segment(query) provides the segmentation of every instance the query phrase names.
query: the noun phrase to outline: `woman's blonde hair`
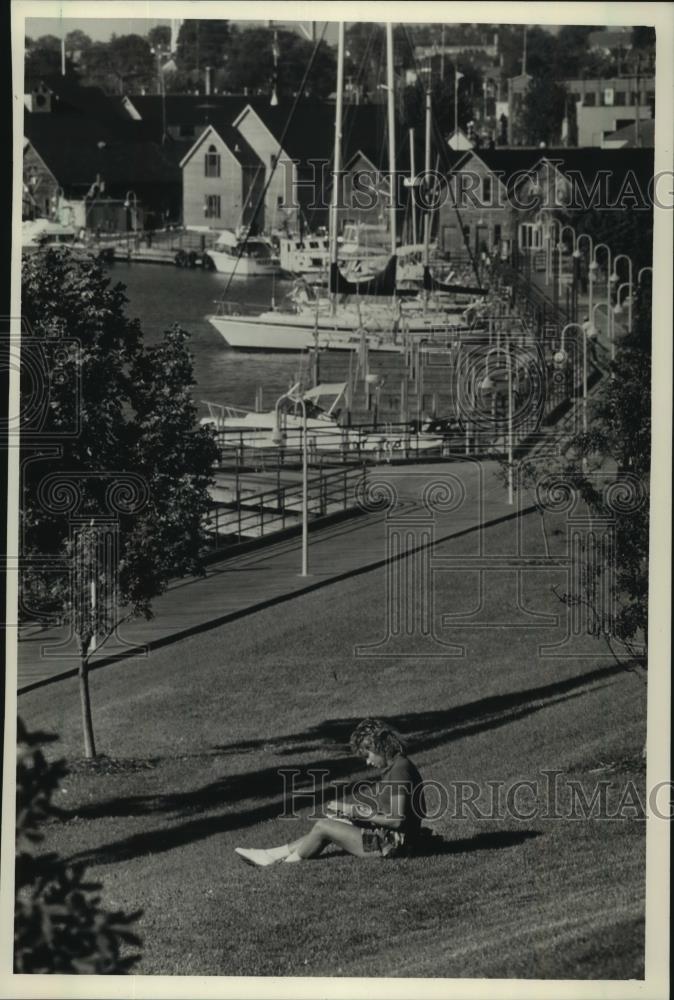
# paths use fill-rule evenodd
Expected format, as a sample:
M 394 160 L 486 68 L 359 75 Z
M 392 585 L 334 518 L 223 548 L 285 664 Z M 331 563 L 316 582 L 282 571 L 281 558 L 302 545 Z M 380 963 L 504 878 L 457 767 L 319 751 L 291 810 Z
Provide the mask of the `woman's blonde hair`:
M 389 763 L 397 754 L 406 754 L 406 747 L 404 741 L 390 726 L 380 719 L 368 718 L 360 722 L 350 736 L 350 745 L 353 752 L 358 755 L 362 755 L 369 750 L 382 755 Z

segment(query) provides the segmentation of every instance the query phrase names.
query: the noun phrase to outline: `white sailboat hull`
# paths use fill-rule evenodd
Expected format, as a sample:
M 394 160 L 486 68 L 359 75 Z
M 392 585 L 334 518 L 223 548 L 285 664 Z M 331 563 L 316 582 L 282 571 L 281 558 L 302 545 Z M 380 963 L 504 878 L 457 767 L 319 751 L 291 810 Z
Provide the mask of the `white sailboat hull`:
M 313 348 L 316 344 L 322 350 L 356 350 L 362 346 L 362 333 L 353 327 L 326 326 L 319 323 L 317 335 L 313 326 L 308 326 L 304 323 L 278 323 L 254 317 L 228 317 L 211 315 L 206 318 L 220 334 L 229 346 L 234 349 L 252 351 L 282 351 L 297 352 Z M 392 336 L 367 332 L 365 336 L 368 350 L 391 353 L 402 353 L 405 348 L 400 337 L 396 343 Z
M 234 274 L 238 277 L 268 276 L 278 274 L 282 271 L 280 265 L 272 261 L 260 260 L 243 255 L 238 258 L 226 253 L 210 249 L 207 254 L 213 262 L 216 271 L 225 274 Z
M 363 333 L 370 351 L 400 353 L 404 352 L 406 338 L 424 336 L 431 338 L 436 334 L 465 326 L 465 322 L 460 314 L 431 312 L 427 315 L 405 316 L 402 325 L 394 321 L 392 317 L 380 316 L 363 317 L 360 327 L 357 314 L 332 316 L 328 314 L 319 314 L 317 319 L 306 312 L 296 314 L 276 312 L 270 312 L 257 316 L 211 315 L 206 318 L 232 349 L 252 351 L 302 351 L 316 347 L 323 350 L 354 350 L 362 346 Z

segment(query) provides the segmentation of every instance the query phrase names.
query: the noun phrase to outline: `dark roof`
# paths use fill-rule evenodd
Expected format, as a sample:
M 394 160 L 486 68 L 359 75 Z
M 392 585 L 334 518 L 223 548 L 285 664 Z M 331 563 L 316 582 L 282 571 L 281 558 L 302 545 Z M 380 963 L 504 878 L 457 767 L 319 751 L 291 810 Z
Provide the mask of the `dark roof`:
M 217 133 L 242 167 L 263 167 L 262 161 L 240 132 L 230 124 L 214 116 L 214 120 L 209 123 Z M 203 137 L 203 132 L 198 139 L 189 143 L 188 147 L 183 156 Z M 209 127 L 205 126 L 204 132 Z
M 24 134 L 61 186 L 73 192 L 87 191 L 99 173 L 108 186 L 133 188 L 134 184 L 179 183 L 181 174 L 163 153 L 160 146 L 147 140 L 142 129 L 133 132 L 133 123 L 126 123 L 121 130 L 107 122 L 93 122 L 86 117 L 77 115 L 69 116 L 26 112 L 24 116 Z
M 485 148 L 469 150 L 460 154 L 452 169 L 463 169 L 473 155 L 479 157 L 490 171 L 500 176 L 508 191 L 512 185 L 520 180 L 523 174 L 529 172 L 540 162 L 546 151 L 538 147 L 498 148 L 493 149 Z
M 101 88 L 94 86 L 82 86 L 72 77 L 56 75 L 45 75 L 40 81 L 55 95 L 52 104 L 52 113 L 81 114 L 97 119 L 128 120 L 128 115 L 121 102 L 120 98 L 107 96 Z
M 156 134 L 156 138 L 160 140 L 162 126 L 165 121 L 167 127 L 176 126 L 193 126 L 206 125 L 217 119 L 230 124 L 248 103 L 255 104 L 257 99 L 239 95 L 168 95 L 164 97 L 157 95 L 128 95 L 128 99 L 141 117 Z
M 614 132 L 605 138 L 609 140 L 626 140 L 629 147 L 634 147 L 636 143 L 636 123 L 632 123 Z M 655 123 L 654 119 L 646 119 L 640 123 L 640 140 L 643 146 L 647 148 L 654 147 L 654 143 Z
M 591 185 L 601 171 L 607 177 L 609 192 L 616 196 L 629 174 L 637 178 L 641 191 L 645 193 L 653 176 L 654 164 L 654 150 L 646 148 L 632 148 L 604 149 L 593 147 L 569 147 L 558 149 L 548 149 L 541 151 L 548 160 L 562 161 L 559 169 L 566 174 L 572 173 L 583 178 L 587 185 Z
M 260 106 L 249 102 L 271 133 L 282 146 L 291 158 L 305 163 L 311 159 L 333 161 L 335 134 L 335 105 L 331 102 L 299 102 L 292 116 L 292 104 L 286 101 L 273 108 L 266 102 Z M 384 104 L 349 104 L 344 107 L 342 125 L 342 163 L 345 167 L 359 153 L 364 154 L 377 169 L 386 171 L 388 167 L 388 139 L 387 110 Z M 398 170 L 408 171 L 410 160 L 408 131 L 396 124 L 396 165 Z M 415 130 L 415 166 L 418 173 L 423 169 L 424 136 L 422 127 Z M 454 152 L 445 148 L 444 142 L 440 151 L 440 165 L 452 163 L 455 158 Z M 432 170 L 435 165 L 438 148 L 434 138 L 432 145 Z
M 552 161 L 561 173 L 582 179 L 589 191 L 600 172 L 607 178 L 608 194 L 616 198 L 628 176 L 636 178 L 642 193 L 646 194 L 654 170 L 654 149 L 627 147 L 616 149 L 603 149 L 596 147 L 569 147 L 557 148 L 523 147 L 518 148 L 497 148 L 493 150 L 475 150 L 465 153 L 454 168 L 463 169 L 472 154 L 478 155 L 492 172 L 502 172 L 508 190 L 520 179 L 522 174 L 533 171 L 542 160 Z
M 220 132 L 222 125 L 232 124 L 247 106 L 252 107 L 272 134 L 292 159 L 305 163 L 312 159 L 332 160 L 334 149 L 335 103 L 301 100 L 292 115 L 293 101 L 283 101 L 272 107 L 267 96 L 221 95 L 167 95 L 163 98 L 157 95 L 129 95 L 128 99 L 136 109 L 149 130 L 149 136 L 159 143 L 164 121 L 167 127 L 215 124 Z M 383 104 L 369 105 L 345 105 L 342 132 L 342 163 L 348 163 L 360 150 L 378 168 L 385 169 L 387 164 L 387 136 L 386 109 Z M 407 169 L 409 163 L 408 136 L 398 129 L 398 162 L 400 169 Z M 166 142 L 166 150 L 178 163 L 195 141 L 191 139 L 186 143 L 176 140 L 174 152 L 170 152 L 171 143 Z M 416 129 L 417 169 L 423 167 L 423 138 L 421 129 Z

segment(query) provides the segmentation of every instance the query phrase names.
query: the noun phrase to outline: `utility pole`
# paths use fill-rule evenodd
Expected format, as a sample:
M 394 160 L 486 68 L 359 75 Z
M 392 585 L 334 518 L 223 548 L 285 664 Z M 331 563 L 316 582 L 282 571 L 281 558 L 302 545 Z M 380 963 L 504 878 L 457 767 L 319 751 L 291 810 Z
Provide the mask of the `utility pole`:
M 445 59 L 445 27 L 444 22 L 441 29 L 441 54 L 440 75 L 441 81 L 445 82 L 444 81 Z
M 637 148 L 641 147 L 640 111 L 640 57 L 637 53 L 636 60 L 636 87 L 635 128 L 635 144 Z

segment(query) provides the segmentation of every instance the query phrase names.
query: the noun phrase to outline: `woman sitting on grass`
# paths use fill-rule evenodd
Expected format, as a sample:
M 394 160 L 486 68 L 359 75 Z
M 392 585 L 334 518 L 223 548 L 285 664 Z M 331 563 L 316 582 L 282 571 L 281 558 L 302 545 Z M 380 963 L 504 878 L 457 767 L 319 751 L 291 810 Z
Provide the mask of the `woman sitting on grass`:
M 413 852 L 422 832 L 421 821 L 426 816 L 422 777 L 416 767 L 408 758 L 401 738 L 381 720 L 365 718 L 351 734 L 350 744 L 354 754 L 364 757 L 367 766 L 384 768 L 374 796 L 356 795 L 360 802 L 349 803 L 335 802 L 327 805 L 334 818 L 320 818 L 306 835 L 288 844 L 267 849 L 235 849 L 240 858 L 247 863 L 262 867 L 279 862 L 292 863 L 315 857 L 332 844 L 359 858 L 375 858 L 399 856 Z

